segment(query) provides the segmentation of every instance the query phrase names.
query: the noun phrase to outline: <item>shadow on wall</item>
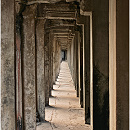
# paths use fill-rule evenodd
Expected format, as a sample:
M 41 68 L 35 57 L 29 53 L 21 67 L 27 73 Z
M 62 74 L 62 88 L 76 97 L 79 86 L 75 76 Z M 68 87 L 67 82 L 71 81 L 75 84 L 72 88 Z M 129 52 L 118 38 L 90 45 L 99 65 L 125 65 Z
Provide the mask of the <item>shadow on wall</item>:
M 94 77 L 93 90 L 94 102 L 93 106 L 94 104 L 93 110 L 94 122 L 93 120 L 94 124 L 93 124 L 94 126 L 94 130 L 109 130 L 109 88 L 108 90 L 109 85 L 109 81 L 108 77 L 107 77 L 100 72 L 97 66 L 94 65 L 94 75 L 93 79 Z

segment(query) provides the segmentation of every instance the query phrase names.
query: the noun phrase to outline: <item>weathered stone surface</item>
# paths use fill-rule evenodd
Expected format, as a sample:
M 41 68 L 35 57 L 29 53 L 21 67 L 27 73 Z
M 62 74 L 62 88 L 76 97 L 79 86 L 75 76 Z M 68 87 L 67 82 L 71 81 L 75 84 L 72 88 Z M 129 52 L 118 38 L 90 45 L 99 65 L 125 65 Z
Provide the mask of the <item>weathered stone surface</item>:
M 16 113 L 15 108 L 15 34 L 14 23 L 15 25 L 14 16 L 14 2 L 13 0 L 7 1 L 9 0 L 2 0 L 1 3 L 1 16 L 2 14 L 1 21 L 1 128 L 2 130 L 6 130 L 10 129 L 11 130 L 15 130 L 15 111 Z
M 49 78 L 49 33 L 46 33 L 45 35 L 45 39 L 44 43 L 45 41 L 44 48 L 44 78 L 45 92 L 46 92 L 45 95 L 45 105 L 48 106 L 49 104 L 49 84 L 50 86 L 49 81 L 50 83 Z
M 79 67 L 80 71 L 80 78 L 79 76 L 80 80 L 80 89 L 79 87 L 80 93 L 79 91 L 80 95 L 80 104 L 82 108 L 83 106 L 83 34 L 81 31 L 80 36 L 80 41 L 79 46 L 80 44 L 79 49 L 80 55 L 79 53 L 80 58 L 79 56 L 80 63 Z
M 16 15 L 15 13 L 16 18 L 15 23 L 16 23 L 15 27 L 16 31 L 15 34 L 16 32 L 16 109 L 17 125 L 17 129 L 22 129 L 23 125 L 23 93 L 22 78 L 22 24 L 23 20 L 22 13 L 24 11 L 25 7 L 25 5 L 21 4 L 20 5 L 18 1 L 15 1 L 15 5 L 16 13 L 15 11 Z M 22 0 L 18 0 L 20 1 Z
M 37 110 L 40 117 L 39 116 L 40 121 L 44 121 L 45 119 L 45 88 L 44 81 L 45 81 L 44 77 L 45 79 L 44 74 L 44 27 L 45 21 L 44 19 L 42 20 L 37 20 L 36 25 L 36 39 L 37 55 L 36 53 L 37 57 Z
M 24 19 L 23 20 L 23 33 L 24 37 L 23 50 L 23 73 L 24 81 L 23 79 L 24 95 L 24 129 L 27 130 L 35 130 L 36 128 L 36 97 L 35 74 L 35 21 L 34 16 L 35 18 L 35 13 L 36 5 L 32 5 L 25 8 L 27 9 L 23 12 Z
M 53 36 L 52 38 L 52 33 L 50 31 L 49 38 L 49 80 L 50 78 L 49 83 L 49 96 L 51 96 L 52 84 L 52 68 L 53 70 L 52 63 L 52 53 L 53 51 L 52 46 L 53 48 L 52 42 Z
M 22 75 L 21 71 L 22 73 L 21 66 L 21 32 L 20 32 L 22 24 L 20 24 L 16 22 L 16 29 L 17 27 L 16 32 L 16 108 L 17 114 L 16 112 L 17 118 L 17 129 L 21 129 L 20 128 L 22 129 L 23 125 L 22 122 L 23 124 L 23 114 L 22 114 L 23 112 L 22 107 L 23 109 L 22 104 Z
M 77 45 L 78 53 L 78 58 L 77 56 L 78 64 L 78 74 L 77 81 L 78 79 L 77 83 L 78 81 L 78 86 L 77 91 L 78 89 L 77 94 L 80 99 L 80 36 L 78 32 L 78 47 Z
M 76 54 L 77 56 L 76 49 L 76 43 L 77 39 L 76 38 L 76 34 L 74 37 L 74 52 L 73 57 L 74 55 L 73 60 L 73 64 L 74 62 L 73 69 L 73 80 L 75 88 L 76 91 L 77 82 L 75 81 L 77 81 L 76 78 L 77 71 L 76 68 L 76 58 L 77 60 Z
M 53 43 L 53 82 L 54 84 L 56 79 L 57 79 L 59 72 L 60 67 L 61 57 L 60 55 L 61 51 L 57 38 L 54 38 Z
M 116 62 L 117 60 L 116 67 L 117 68 L 116 71 L 117 75 L 116 80 L 116 84 L 117 92 L 116 90 L 117 96 L 117 102 L 116 106 L 117 110 L 116 114 L 117 118 L 117 130 L 120 129 L 128 130 L 129 128 L 129 92 L 129 56 L 129 20 L 129 1 L 127 0 L 126 1 L 120 0 L 122 1 L 117 1 L 117 5 L 115 5 L 117 10 L 116 15 L 117 17 L 116 32 L 117 30 L 116 35 Z
M 55 57 L 56 53 L 55 55 L 56 47 L 56 38 L 54 38 L 53 41 L 53 82 L 54 84 L 56 79 L 55 68 L 56 70 L 55 66 L 55 62 L 56 58 L 55 60 L 56 56 Z
M 84 53 L 83 58 L 84 56 L 83 60 L 84 58 L 84 65 L 83 69 L 84 68 L 83 72 L 84 80 L 84 96 L 85 100 L 84 98 L 85 113 L 85 122 L 88 124 L 90 124 L 90 16 L 89 16 L 85 18 L 84 27 L 84 46 L 83 50 L 84 48 Z
M 61 2 L 65 2 L 65 0 L 50 0 L 52 1 L 48 0 L 40 0 L 41 3 L 52 3 Z M 29 2 L 39 2 L 39 0 L 26 0 Z M 66 0 L 66 2 L 70 2 L 75 1 L 79 2 L 79 0 Z
M 61 51 L 59 44 L 59 41 L 57 39 L 56 44 L 56 50 L 55 55 L 56 53 L 55 57 L 56 55 L 55 62 L 56 62 L 55 64 L 56 66 L 55 65 L 56 69 L 56 76 L 55 77 L 57 78 L 59 74 L 60 67 L 61 59 L 60 57 Z
M 109 79 L 108 81 L 109 75 L 109 33 L 109 0 L 105 1 L 105 2 L 102 0 L 100 2 L 98 1 L 94 2 L 93 5 L 92 23 L 93 37 L 93 109 L 93 124 L 94 122 L 93 126 L 95 130 L 99 130 L 103 129 L 108 130 L 109 128 Z
M 83 10 L 89 11 L 93 11 L 93 0 L 82 0 L 80 4 L 80 8 Z

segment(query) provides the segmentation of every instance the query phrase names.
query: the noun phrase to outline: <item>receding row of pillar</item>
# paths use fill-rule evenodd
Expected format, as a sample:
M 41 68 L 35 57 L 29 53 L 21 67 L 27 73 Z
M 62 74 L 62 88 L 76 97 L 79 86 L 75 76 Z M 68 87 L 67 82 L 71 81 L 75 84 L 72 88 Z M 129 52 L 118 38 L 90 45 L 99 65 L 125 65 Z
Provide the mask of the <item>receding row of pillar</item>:
M 79 97 L 79 104 L 80 104 L 83 109 L 84 107 L 85 115 L 85 123 L 90 124 L 90 25 L 88 21 L 87 26 L 88 27 L 84 26 L 88 29 L 84 32 L 84 28 L 83 24 L 78 25 L 78 28 L 80 28 L 76 31 L 75 32 L 71 43 L 69 47 L 68 46 L 67 55 L 67 59 L 71 73 L 74 85 L 75 85 L 75 89 L 77 94 L 77 97 Z M 89 39 L 84 38 L 85 33 L 87 34 L 87 38 Z M 89 17 L 88 20 L 89 22 Z
M 61 59 L 60 58 L 61 49 L 57 39 L 53 38 L 51 31 L 46 30 L 45 27 L 46 19 L 35 19 L 37 5 L 34 4 L 29 6 L 23 11 L 21 19 L 22 19 L 22 24 L 17 23 L 18 28 L 20 27 L 21 30 L 17 29 L 16 36 L 16 50 L 8 51 L 7 55 L 11 53 L 11 55 L 16 53 L 17 58 L 13 57 L 8 59 L 10 60 L 5 60 L 5 63 L 2 62 L 2 67 L 7 67 L 10 71 L 10 76 L 12 71 L 12 79 L 6 80 L 8 82 L 1 85 L 6 85 L 4 89 L 2 89 L 2 101 L 4 98 L 4 102 L 2 102 L 2 113 L 5 115 L 2 115 L 2 129 L 13 129 L 17 126 L 17 129 L 34 130 L 36 129 L 36 121 L 41 121 L 39 122 L 45 121 L 45 106 L 49 106 L 49 96 L 51 96 L 51 90 L 53 89 L 53 85 L 59 73 Z M 15 97 L 15 88 L 8 88 L 12 86 L 16 82 L 16 90 L 17 88 L 16 95 Z M 16 63 L 16 71 L 17 77 L 15 80 L 15 69 L 12 63 Z M 13 33 L 10 32 L 10 41 L 12 38 Z M 10 114 L 4 112 L 10 112 L 10 110 L 5 110 L 13 108 Z M 8 108 L 3 106 L 5 101 L 6 106 L 8 103 Z M 15 47 L 14 41 L 12 41 L 12 45 L 10 45 Z M 4 47 L 3 43 L 2 50 L 9 47 Z M 10 96 L 11 97 L 9 100 L 6 98 Z M 4 93 L 8 93 L 5 96 Z M 9 7 L 8 3 L 4 3 L 8 5 Z M 6 72 L 4 68 L 2 69 Z M 17 125 L 14 124 L 17 122 Z M 5 59 L 7 58 L 1 57 Z M 12 67 L 10 68 L 6 66 Z M 2 71 L 2 75 L 4 72 Z M 9 75 L 7 74 L 5 73 L 5 75 Z M 9 115 L 12 114 L 12 116 Z M 13 22 L 15 21 L 10 21 Z M 9 29 L 12 30 L 14 29 Z
M 67 59 L 71 72 L 74 83 L 75 84 L 80 105 L 85 109 L 85 122 L 89 124 L 93 115 L 93 126 L 95 130 L 108 129 L 123 129 L 128 130 L 128 61 L 128 1 L 123 1 L 109 0 L 104 3 L 104 0 L 90 3 L 91 7 L 83 6 L 83 14 L 85 17 L 80 16 L 78 23 L 82 30 L 74 33 L 71 44 L 67 51 Z M 16 14 L 16 22 L 14 14 L 16 13 L 14 10 L 15 5 L 13 0 L 8 1 L 6 0 L 2 0 L 2 16 L 1 20 L 2 24 L 1 32 L 2 30 L 1 59 L 1 121 L 2 129 L 9 129 L 13 130 L 18 128 L 28 130 L 36 130 L 36 119 L 43 122 L 45 119 L 45 106 L 49 104 L 49 97 L 51 94 L 52 86 L 58 75 L 60 67 L 61 57 L 60 59 L 61 48 L 58 40 L 54 38 L 52 32 L 45 27 L 46 19 L 36 19 L 36 13 L 37 4 L 27 5 L 29 6 L 24 5 L 21 9 L 20 14 Z M 93 85 L 93 90 L 89 90 L 91 89 L 90 85 Z M 88 15 L 88 11 L 91 15 L 91 19 Z M 90 44 L 92 40 L 93 38 L 93 44 Z M 91 116 L 91 109 L 93 113 Z M 109 2 L 111 6 L 109 8 Z M 83 1 L 87 5 L 84 0 Z

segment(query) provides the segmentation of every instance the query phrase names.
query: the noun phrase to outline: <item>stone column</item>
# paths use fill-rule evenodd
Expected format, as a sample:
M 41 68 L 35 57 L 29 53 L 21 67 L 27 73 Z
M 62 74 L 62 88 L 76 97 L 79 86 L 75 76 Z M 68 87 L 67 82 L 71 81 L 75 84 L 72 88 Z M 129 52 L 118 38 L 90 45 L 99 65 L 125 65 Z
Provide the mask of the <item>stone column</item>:
M 22 94 L 23 96 L 22 80 L 22 70 L 21 66 L 22 62 L 21 56 L 22 58 L 22 51 L 21 53 L 22 47 L 21 49 L 22 45 L 22 36 L 21 31 L 22 33 L 21 29 L 22 31 L 22 21 L 23 19 L 21 13 L 18 13 L 21 11 L 17 12 L 16 17 L 16 107 L 17 123 L 17 129 L 22 129 L 23 125 L 23 101 L 22 101 L 23 99 Z M 21 6 L 23 6 L 22 4 Z
M 104 3 L 104 0 L 98 1 L 100 0 L 97 0 L 97 1 L 93 3 L 93 10 L 94 10 L 92 15 L 93 35 L 93 128 L 96 129 L 109 129 L 109 0 L 106 0 Z M 100 2 L 100 6 L 103 8 L 99 8 L 99 4 Z
M 36 39 L 37 55 L 36 53 L 37 57 L 37 69 L 36 67 L 37 71 L 37 113 L 38 111 L 40 121 L 44 121 L 45 119 L 45 92 L 44 77 L 44 35 L 45 31 L 44 29 L 45 19 L 41 20 L 37 20 L 36 25 Z
M 53 70 L 52 65 L 52 46 L 53 48 L 52 41 L 52 32 L 50 30 L 49 37 L 49 82 L 50 80 L 49 85 L 49 96 L 51 96 L 52 84 L 52 79 L 53 81 L 52 74 L 52 68 Z
M 57 72 L 56 77 L 58 77 L 60 68 L 60 52 L 61 54 L 60 49 L 59 42 L 57 42 Z
M 71 62 L 70 57 L 71 56 L 70 53 L 71 55 L 70 49 L 71 51 L 70 47 L 71 49 L 71 43 L 69 42 L 67 53 L 67 58 L 69 69 L 70 67 L 70 60 Z
M 84 53 L 83 58 L 84 56 L 83 60 L 84 58 L 84 65 L 83 69 L 84 67 L 84 73 L 83 71 L 84 75 L 84 89 L 85 87 L 84 92 L 84 98 L 85 114 L 85 123 L 90 124 L 90 16 L 86 16 L 84 22 L 85 20 L 84 25 L 84 46 L 83 50 L 84 48 Z
M 75 50 L 76 58 L 75 56 L 76 64 L 75 62 L 76 66 L 75 71 L 76 69 L 75 73 L 75 77 L 76 76 L 75 78 L 76 82 L 76 87 L 77 97 L 79 97 L 79 82 L 78 78 L 79 74 L 78 67 L 78 52 L 79 54 L 78 50 L 79 38 L 79 32 L 77 30 L 75 33 L 75 38 L 76 42 L 75 40 L 76 45 Z
M 75 60 L 76 62 L 75 57 L 75 37 L 74 35 L 73 42 L 73 63 L 72 67 L 73 73 L 72 71 L 73 74 L 73 78 L 74 84 L 75 86 Z
M 81 40 L 80 41 L 80 49 L 79 47 L 80 51 L 80 104 L 83 109 L 83 32 L 81 32 L 80 35 Z
M 52 32 L 51 35 L 51 91 L 53 88 L 53 46 L 54 48 L 53 43 L 54 37 Z
M 76 81 L 76 37 L 74 36 L 73 49 L 73 79 L 75 87 L 75 91 L 76 89 L 76 84 L 77 86 Z
M 55 62 L 56 58 L 55 60 L 56 56 L 56 51 L 55 53 L 56 49 L 56 38 L 54 38 L 53 43 L 53 82 L 55 85 L 56 76 L 55 78 L 56 73 L 55 75 L 56 71 L 55 68 L 56 64 L 56 60 Z
M 80 32 L 78 35 L 78 77 L 79 89 L 78 87 L 79 90 L 77 95 L 79 95 L 79 103 L 80 101 L 80 96 L 81 98 L 80 90 L 81 86 L 80 85 L 80 43 L 81 45 L 80 41 L 81 43 Z
M 74 78 L 73 75 L 73 60 L 74 48 L 74 38 L 72 39 L 71 48 L 71 63 L 70 67 L 72 78 Z
M 58 40 L 56 43 L 56 78 L 57 78 L 59 73 L 60 67 L 60 48 Z
M 24 97 L 24 129 L 27 130 L 35 130 L 36 128 L 36 96 L 35 79 L 35 17 L 36 5 L 30 5 L 29 7 L 28 5 L 23 13 L 23 39 L 23 59 L 23 77 Z
M 70 42 L 68 43 L 69 45 L 68 44 L 67 54 L 67 60 L 69 68 L 70 66 Z
M 129 128 L 129 70 L 128 72 L 129 68 L 129 1 L 127 0 L 123 1 L 123 0 L 118 1 L 114 0 L 109 0 L 109 47 L 109 90 L 110 118 L 110 125 L 109 125 L 111 130 L 128 130 Z
M 44 43 L 45 41 L 44 48 L 44 78 L 45 92 L 45 105 L 48 106 L 49 104 L 49 81 L 50 83 L 49 78 L 49 32 L 47 32 L 45 33 L 45 37 L 44 41 L 45 39 Z
M 14 16 L 15 12 L 14 11 L 14 2 L 13 0 L 7 1 L 9 0 L 2 0 L 1 3 L 1 42 L 1 128 L 2 130 L 6 130 L 10 129 L 11 130 L 15 130 L 16 128 L 15 123 L 16 125 L 15 112 L 15 31 L 14 27 L 15 23 Z
M 56 70 L 57 64 L 57 39 L 55 42 L 55 59 L 54 57 L 55 61 L 55 81 L 57 77 L 56 78 L 57 68 Z

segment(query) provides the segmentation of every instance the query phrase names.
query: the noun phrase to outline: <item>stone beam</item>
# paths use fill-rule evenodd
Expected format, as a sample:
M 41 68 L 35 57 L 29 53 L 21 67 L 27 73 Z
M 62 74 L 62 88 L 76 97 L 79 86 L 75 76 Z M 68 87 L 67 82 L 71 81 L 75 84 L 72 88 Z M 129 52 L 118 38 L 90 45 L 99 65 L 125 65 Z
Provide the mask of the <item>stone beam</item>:
M 73 35 L 75 31 L 75 28 L 74 30 L 75 26 L 71 26 L 67 25 L 67 26 L 62 25 L 56 26 L 50 26 L 46 25 L 45 29 L 47 30 L 45 31 L 54 30 L 68 30 L 72 31 Z M 51 23 L 50 22 L 50 24 L 51 24 Z
M 61 34 L 63 33 L 55 34 L 54 32 L 54 36 L 58 36 L 56 37 L 61 36 L 61 37 L 64 36 L 69 36 L 69 33 L 63 34 L 65 33 Z
M 72 31 L 68 29 L 64 29 L 60 28 L 61 29 L 52 29 L 52 31 L 54 34 L 57 33 L 70 33 Z
M 65 35 L 61 36 L 55 36 L 53 37 L 62 38 L 68 38 L 68 36 L 63 36 Z
M 66 35 L 70 33 L 68 32 L 59 32 L 55 33 L 52 34 L 56 35 Z
M 43 9 L 43 11 L 68 11 L 75 12 L 77 9 L 77 5 L 74 3 L 60 2 L 59 3 L 51 4 L 40 4 L 39 7 L 40 5 Z
M 59 2 L 65 2 L 64 0 L 28 0 L 27 3 L 27 5 L 36 4 L 37 3 L 41 3 L 45 4 L 54 3 L 52 4 Z M 80 2 L 80 0 L 66 0 L 66 2 L 72 2 L 76 1 L 74 2 Z M 18 1 L 20 2 L 21 0 Z
M 56 4 L 39 4 L 38 7 L 38 17 L 43 17 L 49 19 L 68 19 L 72 20 L 76 19 L 77 9 L 77 5 L 73 4 L 71 4 L 71 8 L 70 9 L 70 4 L 66 3 L 58 3 Z M 41 9 L 43 9 L 42 13 L 41 10 Z

